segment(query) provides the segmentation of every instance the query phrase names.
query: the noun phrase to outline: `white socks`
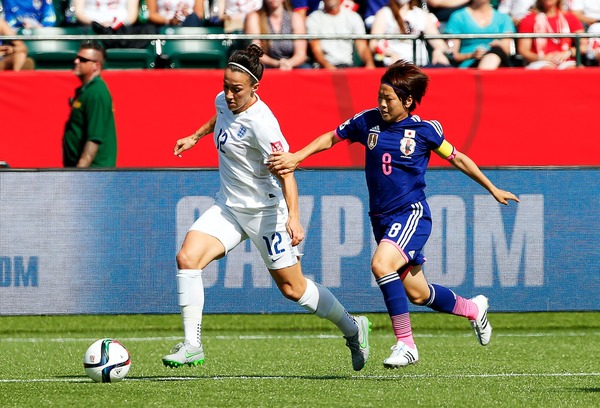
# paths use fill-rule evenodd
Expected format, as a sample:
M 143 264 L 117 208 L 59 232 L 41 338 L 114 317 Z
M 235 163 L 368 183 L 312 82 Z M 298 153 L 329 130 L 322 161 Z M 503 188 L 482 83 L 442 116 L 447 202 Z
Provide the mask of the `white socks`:
M 307 283 L 306 291 L 297 303 L 307 310 L 315 314 L 332 322 L 343 332 L 344 336 L 351 336 L 356 334 L 358 329 L 357 325 L 345 309 L 333 294 L 328 289 L 321 285 L 315 283 L 309 279 L 306 279 Z
M 178 296 L 183 322 L 185 339 L 189 341 L 192 346 L 199 347 L 201 342 L 201 331 L 202 317 L 204 302 L 204 289 L 201 274 L 202 270 L 198 269 L 180 269 L 176 276 Z
M 201 343 L 201 332 L 204 301 L 204 288 L 200 269 L 180 269 L 176 276 L 179 304 L 181 308 L 185 339 L 189 341 L 192 346 L 199 347 Z M 307 310 L 334 323 L 346 337 L 356 335 L 358 328 L 357 324 L 333 294 L 323 286 L 307 279 L 307 287 L 305 292 L 297 303 Z

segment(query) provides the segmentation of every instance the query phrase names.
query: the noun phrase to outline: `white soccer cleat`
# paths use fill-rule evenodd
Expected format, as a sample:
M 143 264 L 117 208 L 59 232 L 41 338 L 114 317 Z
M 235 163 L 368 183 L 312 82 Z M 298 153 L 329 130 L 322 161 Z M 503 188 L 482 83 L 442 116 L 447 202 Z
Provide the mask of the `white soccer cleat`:
M 350 348 L 353 368 L 356 371 L 360 371 L 365 365 L 369 356 L 369 335 L 371 323 L 366 316 L 358 316 L 354 318 L 359 330 L 354 336 L 344 337 L 346 340 L 346 345 Z
M 391 347 L 392 353 L 388 358 L 384 360 L 383 364 L 385 368 L 389 368 L 393 369 L 407 366 L 411 364 L 415 364 L 419 359 L 418 351 L 416 347 L 415 348 L 411 348 L 402 341 L 398 341 L 397 344 Z
M 492 332 L 492 327 L 487 318 L 487 312 L 489 305 L 488 298 L 482 295 L 479 295 L 471 299 L 478 307 L 478 315 L 476 320 L 470 320 L 470 323 L 474 330 L 480 344 L 484 346 L 488 344 L 491 338 Z
M 192 346 L 188 340 L 185 341 L 174 346 L 169 355 L 165 356 L 162 360 L 164 365 L 168 367 L 175 368 L 181 367 L 184 365 L 192 366 L 203 365 L 205 357 L 202 346 L 198 347 Z

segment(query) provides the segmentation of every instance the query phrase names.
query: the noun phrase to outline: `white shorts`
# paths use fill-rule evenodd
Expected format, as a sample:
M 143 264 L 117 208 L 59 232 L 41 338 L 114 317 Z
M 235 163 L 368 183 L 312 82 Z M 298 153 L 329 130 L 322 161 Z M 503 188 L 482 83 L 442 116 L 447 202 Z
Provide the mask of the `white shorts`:
M 196 220 L 189 230 L 196 230 L 215 237 L 224 245 L 226 254 L 249 237 L 259 250 L 267 268 L 273 270 L 282 269 L 296 264 L 301 255 L 297 247 L 292 246 L 291 239 L 286 229 L 286 225 L 288 218 L 288 210 L 285 200 L 282 200 L 277 207 L 269 207 L 261 209 L 243 209 L 233 208 L 217 203 L 211 207 Z
M 559 70 L 572 68 L 576 66 L 576 61 L 570 60 L 565 61 L 558 65 L 555 64 L 549 61 L 543 60 L 538 60 L 540 61 L 535 61 L 527 65 L 525 69 L 546 69 L 548 68 L 553 69 L 557 69 Z

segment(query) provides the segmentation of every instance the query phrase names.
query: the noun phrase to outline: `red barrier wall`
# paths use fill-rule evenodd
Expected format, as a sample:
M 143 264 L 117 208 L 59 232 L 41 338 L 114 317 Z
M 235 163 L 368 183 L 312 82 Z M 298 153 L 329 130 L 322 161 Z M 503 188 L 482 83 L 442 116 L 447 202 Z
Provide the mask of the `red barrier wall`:
M 561 72 L 534 72 L 518 69 L 479 72 L 475 70 L 441 69 L 427 71 L 431 78 L 429 90 L 417 112 L 422 118 L 440 120 L 449 141 L 468 154 L 481 166 L 540 165 L 600 165 L 597 120 L 600 115 L 600 68 L 586 68 Z M 171 155 L 175 140 L 191 133 L 214 113 L 213 99 L 222 87 L 222 70 L 150 70 L 146 71 L 105 71 L 103 75 L 113 95 L 119 143 L 117 167 L 210 167 L 218 165 L 211 138 L 207 138 L 180 159 Z M 79 84 L 71 72 L 36 71 L 18 73 L 0 72 L 0 158 L 15 168 L 53 168 L 62 166 L 61 149 L 62 130 L 69 113 L 68 99 Z M 314 138 L 364 109 L 376 106 L 379 79 L 384 70 L 349 69 L 335 72 L 304 70 L 290 72 L 266 71 L 258 93 L 273 110 L 293 150 L 297 150 Z M 304 167 L 362 166 L 362 146 L 344 146 L 319 154 L 303 162 Z M 432 165 L 446 165 L 440 158 L 432 157 Z

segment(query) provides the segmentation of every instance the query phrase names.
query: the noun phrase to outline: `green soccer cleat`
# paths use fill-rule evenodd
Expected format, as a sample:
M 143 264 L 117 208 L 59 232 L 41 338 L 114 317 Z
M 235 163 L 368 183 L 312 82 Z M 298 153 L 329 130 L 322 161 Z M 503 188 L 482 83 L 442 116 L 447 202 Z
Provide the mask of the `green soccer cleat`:
M 202 346 L 196 347 L 191 345 L 187 339 L 185 341 L 174 346 L 171 350 L 171 354 L 163 357 L 162 361 L 165 366 L 173 368 L 178 368 L 185 365 L 194 366 L 202 365 L 204 363 L 205 357 Z
M 346 345 L 350 348 L 353 368 L 356 371 L 360 371 L 365 365 L 369 356 L 369 335 L 371 323 L 366 316 L 356 316 L 358 317 L 353 317 L 358 327 L 358 332 L 354 336 L 344 337 L 346 340 Z

